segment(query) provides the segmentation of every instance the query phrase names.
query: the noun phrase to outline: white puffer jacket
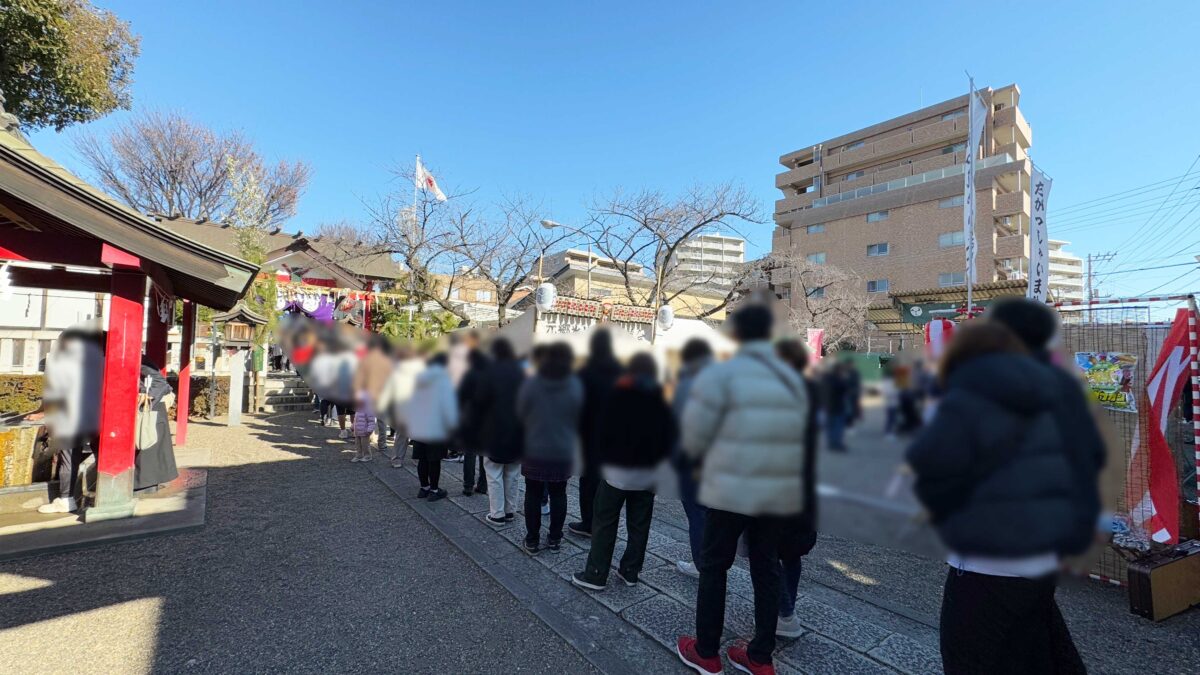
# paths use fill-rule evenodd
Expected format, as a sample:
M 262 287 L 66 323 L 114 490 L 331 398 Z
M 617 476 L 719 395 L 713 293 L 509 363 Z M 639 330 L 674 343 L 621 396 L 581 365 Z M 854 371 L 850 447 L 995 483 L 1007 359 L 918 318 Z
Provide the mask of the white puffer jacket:
M 765 341 L 745 343 L 731 360 L 703 369 L 693 385 L 682 418 L 682 446 L 686 454 L 703 461 L 698 501 L 705 506 L 749 516 L 798 514 L 802 511 L 803 448 L 807 419 L 806 387 L 795 371 L 777 357 L 771 344 Z
M 409 438 L 415 441 L 427 443 L 446 443 L 451 440 L 459 422 L 459 412 L 454 388 L 446 368 L 440 365 L 430 365 L 417 376 L 414 390 L 404 412 Z

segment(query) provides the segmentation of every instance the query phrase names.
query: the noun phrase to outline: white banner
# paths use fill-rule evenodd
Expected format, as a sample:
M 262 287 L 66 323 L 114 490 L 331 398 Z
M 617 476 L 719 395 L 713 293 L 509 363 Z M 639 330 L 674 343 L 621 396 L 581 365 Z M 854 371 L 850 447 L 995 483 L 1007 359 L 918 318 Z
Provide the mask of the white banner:
M 1046 301 L 1050 274 L 1049 267 L 1049 243 L 1046 219 L 1048 197 L 1052 184 L 1052 179 L 1048 178 L 1035 166 L 1032 171 L 1031 184 L 1032 203 L 1030 237 L 1030 255 L 1028 279 L 1027 298 L 1042 302 Z
M 969 286 L 976 283 L 976 262 L 977 244 L 975 232 L 976 199 L 975 188 L 975 177 L 976 159 L 986 118 L 986 108 L 975 91 L 972 82 L 968 108 L 968 140 L 967 144 L 964 177 L 964 200 L 963 209 L 964 243 L 966 259 L 966 282 Z

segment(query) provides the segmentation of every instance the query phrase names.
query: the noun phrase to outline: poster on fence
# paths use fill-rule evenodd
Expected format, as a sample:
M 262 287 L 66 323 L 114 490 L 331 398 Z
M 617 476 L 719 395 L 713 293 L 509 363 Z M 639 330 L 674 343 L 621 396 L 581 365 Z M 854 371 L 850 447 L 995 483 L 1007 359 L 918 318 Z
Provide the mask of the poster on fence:
M 1115 411 L 1136 413 L 1136 401 L 1133 389 L 1134 372 L 1137 362 L 1137 355 L 1118 352 L 1076 352 L 1075 357 L 1076 365 L 1082 373 L 1091 397 L 1106 408 Z

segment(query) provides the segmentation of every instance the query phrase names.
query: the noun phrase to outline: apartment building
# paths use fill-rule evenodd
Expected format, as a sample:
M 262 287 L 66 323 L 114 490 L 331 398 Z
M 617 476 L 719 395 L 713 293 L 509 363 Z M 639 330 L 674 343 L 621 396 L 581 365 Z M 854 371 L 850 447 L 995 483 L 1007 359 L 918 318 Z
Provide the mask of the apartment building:
M 1052 239 L 1048 241 L 1050 267 L 1049 286 L 1051 294 L 1060 301 L 1075 300 L 1083 300 L 1085 296 L 1084 264 L 1081 258 L 1065 250 L 1070 242 Z
M 677 278 L 684 279 L 694 283 L 706 283 L 719 288 L 728 288 L 736 282 L 745 261 L 745 240 L 739 237 L 724 235 L 718 233 L 701 235 L 684 242 L 677 250 L 672 264 L 677 271 Z
M 860 275 L 867 292 L 883 300 L 888 292 L 964 285 L 963 176 L 968 128 L 966 94 L 784 155 L 779 159 L 785 170 L 776 176 L 776 186 L 784 195 L 775 203 L 773 250 L 795 252 L 812 263 L 834 265 Z M 988 111 L 976 168 L 977 282 L 1021 278 L 1028 267 L 1031 200 L 1029 191 L 1031 130 L 1019 108 L 1020 89 L 1014 84 L 980 90 Z

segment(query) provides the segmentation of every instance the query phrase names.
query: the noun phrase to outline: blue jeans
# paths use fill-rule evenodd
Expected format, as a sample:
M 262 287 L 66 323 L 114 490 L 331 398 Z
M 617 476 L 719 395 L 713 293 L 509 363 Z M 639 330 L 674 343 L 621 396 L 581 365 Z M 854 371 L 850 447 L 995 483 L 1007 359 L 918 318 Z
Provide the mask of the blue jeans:
M 792 563 L 780 562 L 781 575 L 779 608 L 778 613 L 780 617 L 791 617 L 794 613 L 802 567 L 802 559 L 798 558 Z
M 691 465 L 681 468 L 677 467 L 679 482 L 680 500 L 688 521 L 688 533 L 693 563 L 698 565 L 700 561 L 707 508 L 697 502 L 698 484 L 694 477 Z
M 827 435 L 828 445 L 830 449 L 841 450 L 845 448 L 843 440 L 847 418 L 847 414 L 831 414 L 827 416 Z

